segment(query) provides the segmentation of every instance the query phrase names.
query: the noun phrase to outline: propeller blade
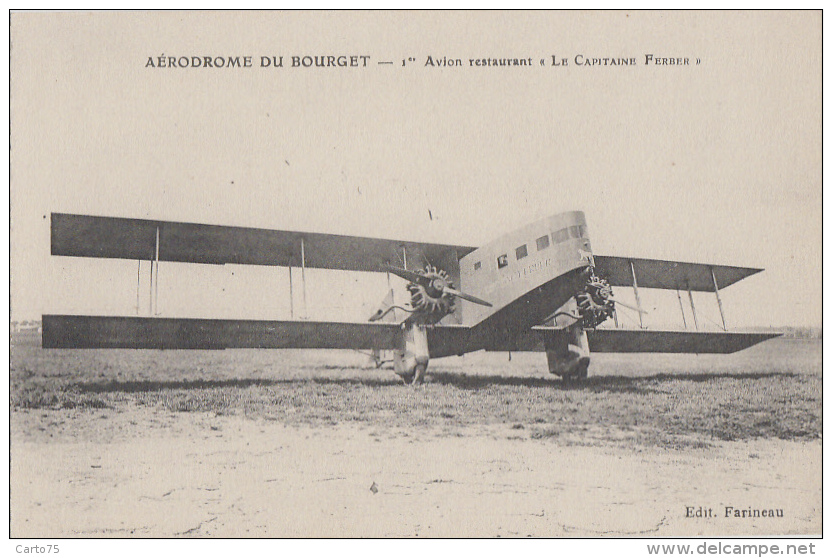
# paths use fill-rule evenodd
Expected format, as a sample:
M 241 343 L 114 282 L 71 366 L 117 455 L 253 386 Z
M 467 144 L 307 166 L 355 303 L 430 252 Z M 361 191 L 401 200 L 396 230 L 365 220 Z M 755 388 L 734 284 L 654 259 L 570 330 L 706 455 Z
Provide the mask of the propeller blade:
M 420 274 L 401 268 L 388 265 L 386 270 L 400 277 L 413 283 L 421 284 L 426 286 L 430 284 L 430 279 Z
M 393 266 L 386 266 L 387 271 L 413 283 L 421 284 L 425 286 L 430 286 L 432 279 L 421 274 Z M 478 304 L 491 307 L 492 304 L 473 296 L 449 287 L 445 286 L 443 291 L 455 296 L 469 301 Z
M 648 314 L 648 312 L 644 310 L 639 308 L 620 301 L 612 297 L 609 297 L 609 300 L 612 300 L 616 305 L 620 305 L 631 310 L 645 314 Z
M 473 296 L 451 288 L 445 286 L 444 291 L 459 298 L 478 304 L 490 307 L 494 306 L 488 302 Z

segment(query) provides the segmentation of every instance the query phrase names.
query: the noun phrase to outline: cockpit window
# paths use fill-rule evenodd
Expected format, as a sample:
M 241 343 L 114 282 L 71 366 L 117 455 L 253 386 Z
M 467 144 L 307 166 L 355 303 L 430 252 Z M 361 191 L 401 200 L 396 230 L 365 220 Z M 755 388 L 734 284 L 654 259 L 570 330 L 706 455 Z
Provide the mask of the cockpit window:
M 503 254 L 497 258 L 497 263 L 498 269 L 502 269 L 508 265 L 508 259 L 507 254 Z
M 569 228 L 564 228 L 552 234 L 552 238 L 554 245 L 565 241 L 569 238 Z
M 536 240 L 537 250 L 540 251 L 549 247 L 550 243 L 549 238 L 548 236 L 544 236 L 542 237 L 541 237 Z
M 528 252 L 527 245 L 524 244 L 516 249 L 516 257 L 518 260 L 523 258 L 527 256 Z
M 479 261 L 477 262 L 475 262 L 473 268 L 475 270 L 479 270 L 481 267 L 481 262 Z
M 577 225 L 569 227 L 570 236 L 573 238 L 580 238 L 581 236 L 581 227 Z

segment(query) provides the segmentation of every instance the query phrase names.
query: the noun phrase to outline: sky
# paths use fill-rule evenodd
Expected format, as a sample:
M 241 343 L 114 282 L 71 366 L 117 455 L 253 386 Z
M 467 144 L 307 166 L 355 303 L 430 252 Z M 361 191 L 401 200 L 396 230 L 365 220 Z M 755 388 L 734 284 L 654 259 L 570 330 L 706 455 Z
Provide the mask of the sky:
M 821 17 L 819 12 L 616 12 L 344 13 L 16 13 L 11 16 L 11 319 L 37 319 L 43 313 L 137 315 L 137 270 L 140 314 L 148 314 L 148 268 L 135 262 L 56 257 L 49 255 L 49 214 L 76 213 L 333 233 L 478 246 L 537 219 L 576 208 L 585 212 L 595 253 L 758 267 L 766 270 L 721 292 L 730 327 L 813 326 L 821 325 L 821 131 Z M 279 319 L 290 317 L 286 269 L 161 264 L 158 308 L 161 316 Z M 293 310 L 309 318 L 364 320 L 387 290 L 384 275 L 307 270 L 307 308 L 296 291 Z M 252 57 L 252 68 L 158 68 L 158 57 Z M 291 68 L 292 56 L 368 56 L 366 67 Z M 675 292 L 643 295 L 656 323 L 680 321 Z M 532 66 L 500 67 L 472 66 L 470 59 L 531 58 Z M 703 294 L 696 302 L 706 324 L 720 320 L 716 303 Z M 636 65 L 579 65 L 580 60 L 635 58 Z M 644 64 L 647 56 L 688 59 L 688 65 Z M 283 68 L 261 67 L 261 57 L 283 56 Z M 428 59 L 460 59 L 462 66 L 430 66 Z

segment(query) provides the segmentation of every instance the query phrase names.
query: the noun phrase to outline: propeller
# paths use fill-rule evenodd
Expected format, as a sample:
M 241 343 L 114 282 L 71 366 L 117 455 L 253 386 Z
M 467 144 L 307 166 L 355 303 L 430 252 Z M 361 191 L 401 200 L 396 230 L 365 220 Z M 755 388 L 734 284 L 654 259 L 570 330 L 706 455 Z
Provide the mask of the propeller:
M 494 306 L 488 302 L 468 294 L 446 286 L 443 290 L 448 293 L 459 298 L 481 305 L 489 307 Z
M 386 270 L 400 277 L 413 283 L 421 284 L 426 287 L 430 285 L 431 279 L 421 274 L 404 269 L 387 265 Z
M 441 293 L 447 293 L 453 296 L 481 305 L 492 307 L 491 303 L 455 289 L 449 286 L 446 281 L 439 278 L 433 278 L 401 268 L 387 265 L 386 270 L 406 280 Z
M 610 295 L 609 299 L 616 304 L 634 311 L 639 312 L 643 314 L 648 314 L 648 312 L 644 310 L 626 303 L 620 301 Z

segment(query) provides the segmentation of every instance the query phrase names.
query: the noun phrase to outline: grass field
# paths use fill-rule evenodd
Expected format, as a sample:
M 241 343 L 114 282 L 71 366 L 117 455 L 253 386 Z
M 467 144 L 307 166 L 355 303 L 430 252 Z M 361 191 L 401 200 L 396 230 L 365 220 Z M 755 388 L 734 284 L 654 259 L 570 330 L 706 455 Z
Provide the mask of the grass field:
M 12 341 L 10 380 L 12 413 L 30 413 L 36 410 L 70 410 L 73 415 L 119 413 L 138 406 L 168 413 L 206 412 L 263 419 L 291 425 L 325 426 L 355 422 L 379 428 L 429 428 L 457 436 L 463 427 L 504 425 L 526 439 L 550 438 L 566 445 L 611 443 L 681 447 L 705 445 L 714 440 L 747 440 L 757 438 L 812 440 L 822 437 L 821 342 L 814 340 L 776 339 L 734 355 L 594 355 L 587 382 L 570 386 L 547 374 L 544 354 L 530 354 L 482 353 L 431 361 L 426 384 L 415 388 L 403 385 L 391 370 L 367 367 L 367 357 L 354 352 L 274 350 L 185 351 L 120 350 L 42 350 L 37 335 L 17 335 Z

